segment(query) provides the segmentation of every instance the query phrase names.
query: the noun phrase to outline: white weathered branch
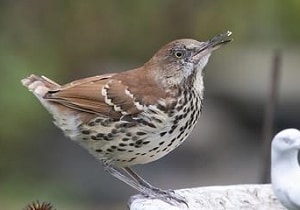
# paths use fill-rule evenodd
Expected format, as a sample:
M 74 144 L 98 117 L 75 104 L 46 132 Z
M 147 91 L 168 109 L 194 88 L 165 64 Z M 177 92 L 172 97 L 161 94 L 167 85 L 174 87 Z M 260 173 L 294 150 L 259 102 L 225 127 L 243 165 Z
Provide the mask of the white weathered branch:
M 176 193 L 186 198 L 189 208 L 183 204 L 178 204 L 178 206 L 173 206 L 158 199 L 149 199 L 139 195 L 132 196 L 129 202 L 130 210 L 181 210 L 185 209 L 194 210 L 229 210 L 283 210 L 285 209 L 279 202 L 276 198 L 273 192 L 270 184 L 258 185 L 243 185 L 221 186 L 216 186 L 193 188 L 175 190 Z

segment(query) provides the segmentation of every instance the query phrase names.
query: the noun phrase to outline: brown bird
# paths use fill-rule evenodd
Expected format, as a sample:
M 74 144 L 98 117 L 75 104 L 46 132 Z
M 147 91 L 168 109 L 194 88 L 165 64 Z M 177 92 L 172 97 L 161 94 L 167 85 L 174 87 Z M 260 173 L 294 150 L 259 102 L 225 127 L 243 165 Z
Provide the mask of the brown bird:
M 186 139 L 193 129 L 201 113 L 202 108 L 204 87 L 203 80 L 203 69 L 206 65 L 212 51 L 231 41 L 229 37 L 232 33 L 228 31 L 202 43 L 192 39 L 181 39 L 170 42 L 155 53 L 153 57 L 141 67 L 119 73 L 101 75 L 77 80 L 62 86 L 43 76 L 32 75 L 22 80 L 22 84 L 28 88 L 40 101 L 45 108 L 50 112 L 54 119 L 54 123 L 69 137 L 85 148 L 94 156 L 103 163 L 105 170 L 117 178 L 128 184 L 146 196 L 153 198 L 159 198 L 169 203 L 173 201 L 184 202 L 184 198 L 171 191 L 164 191 L 151 185 L 135 173 L 130 167 L 137 164 L 144 164 L 161 158 L 176 148 Z

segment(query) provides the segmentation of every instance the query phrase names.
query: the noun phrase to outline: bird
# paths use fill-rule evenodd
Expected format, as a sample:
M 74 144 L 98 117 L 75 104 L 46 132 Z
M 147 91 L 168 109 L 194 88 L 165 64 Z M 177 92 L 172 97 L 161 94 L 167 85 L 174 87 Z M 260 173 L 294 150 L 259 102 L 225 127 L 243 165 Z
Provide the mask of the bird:
M 280 132 L 273 138 L 271 148 L 271 177 L 272 187 L 275 194 L 278 199 L 287 209 L 292 210 L 300 210 L 300 169 L 298 157 L 299 152 L 300 148 L 300 132 L 298 129 L 290 128 L 291 129 L 286 129 Z
M 203 42 L 192 39 L 178 39 L 163 46 L 145 63 L 140 67 L 118 73 L 112 73 L 85 78 L 61 85 L 44 76 L 31 75 L 21 80 L 22 84 L 32 92 L 53 117 L 55 125 L 62 130 L 65 135 L 89 151 L 104 167 L 105 171 L 129 185 L 145 196 L 155 199 L 160 199 L 169 203 L 185 203 L 184 199 L 171 190 L 163 190 L 153 186 L 130 168 L 134 165 L 148 163 L 161 158 L 175 149 L 186 139 L 193 129 L 202 111 L 204 90 L 203 76 L 205 67 L 212 52 L 233 39 L 229 38 L 233 32 L 228 31 Z

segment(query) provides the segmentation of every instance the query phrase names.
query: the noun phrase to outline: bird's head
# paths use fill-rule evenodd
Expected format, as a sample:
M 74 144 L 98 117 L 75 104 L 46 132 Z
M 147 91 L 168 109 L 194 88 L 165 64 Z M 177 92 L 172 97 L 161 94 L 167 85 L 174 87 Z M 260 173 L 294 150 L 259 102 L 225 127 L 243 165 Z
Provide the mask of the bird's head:
M 230 39 L 231 32 L 229 31 L 225 33 L 218 35 L 211 39 L 205 42 L 200 42 L 196 40 L 192 39 L 181 39 L 173 41 L 167 44 L 160 49 L 146 64 L 149 68 L 153 70 L 154 78 L 158 81 L 163 81 L 167 86 L 178 85 L 182 85 L 188 82 L 190 78 L 196 77 L 199 72 L 202 78 L 202 71 L 206 65 L 210 56 L 213 51 L 217 49 L 224 44 L 229 42 L 233 39 Z
M 277 134 L 273 139 L 272 144 L 272 151 L 280 152 L 283 153 L 291 151 L 295 151 L 300 150 L 300 131 L 296 129 L 285 129 Z

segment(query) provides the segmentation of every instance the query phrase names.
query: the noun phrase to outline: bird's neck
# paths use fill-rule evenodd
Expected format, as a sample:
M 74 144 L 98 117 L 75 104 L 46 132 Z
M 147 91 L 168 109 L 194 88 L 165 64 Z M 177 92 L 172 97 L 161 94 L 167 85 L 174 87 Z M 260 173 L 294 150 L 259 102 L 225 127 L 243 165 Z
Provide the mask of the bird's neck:
M 203 74 L 203 70 L 199 70 L 195 72 L 195 74 L 193 82 L 193 86 L 197 93 L 198 92 L 202 97 L 203 95 L 204 89 Z
M 203 99 L 204 91 L 203 73 L 203 69 L 194 69 L 193 73 L 183 82 L 182 86 L 191 91 L 192 91 L 198 96 L 202 99 Z
M 294 151 L 290 151 L 286 153 L 278 155 L 276 154 L 272 154 L 272 169 L 271 167 L 272 173 L 272 179 L 280 179 L 284 174 L 291 175 L 291 176 L 294 175 L 298 174 L 300 178 L 300 168 L 298 160 L 298 151 L 296 150 Z

